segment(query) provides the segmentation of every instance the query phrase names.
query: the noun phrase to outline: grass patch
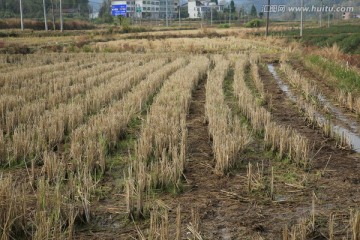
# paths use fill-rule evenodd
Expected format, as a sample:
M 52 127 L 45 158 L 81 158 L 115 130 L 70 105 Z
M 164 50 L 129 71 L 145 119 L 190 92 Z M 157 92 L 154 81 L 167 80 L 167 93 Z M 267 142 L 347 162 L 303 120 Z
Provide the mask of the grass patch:
M 341 24 L 337 25 L 333 25 L 328 28 L 318 28 L 320 27 L 312 28 L 305 28 L 303 31 L 303 36 L 300 40 L 306 45 L 313 45 L 321 47 L 327 47 L 331 46 L 336 43 L 344 53 L 353 54 L 360 54 L 360 28 L 358 25 L 346 24 L 347 25 Z M 299 29 L 293 30 L 277 32 L 274 32 L 273 35 L 278 36 L 282 36 L 291 39 L 299 39 Z
M 234 74 L 234 69 L 232 68 L 230 69 L 229 69 L 228 73 L 224 80 L 223 89 L 224 94 L 225 98 L 225 101 L 231 110 L 233 114 L 233 116 L 235 116 L 239 118 L 241 123 L 246 125 L 249 129 L 251 129 L 251 125 L 244 115 L 243 116 L 240 109 L 238 106 L 238 101 L 233 93 L 234 89 L 233 90 Z
M 257 102 L 260 106 L 264 105 L 264 100 L 261 95 L 259 91 L 257 89 L 253 81 L 251 74 L 251 67 L 250 65 L 246 67 L 245 72 L 245 82 L 247 86 L 250 90 L 253 95 L 256 98 Z
M 319 69 L 329 75 L 335 78 L 337 80 L 331 82 L 334 86 L 342 89 L 349 92 L 359 92 L 360 88 L 360 75 L 354 71 L 346 68 L 334 62 L 328 60 L 316 55 L 312 55 L 308 57 L 305 57 L 305 61 L 309 63 L 315 68 Z

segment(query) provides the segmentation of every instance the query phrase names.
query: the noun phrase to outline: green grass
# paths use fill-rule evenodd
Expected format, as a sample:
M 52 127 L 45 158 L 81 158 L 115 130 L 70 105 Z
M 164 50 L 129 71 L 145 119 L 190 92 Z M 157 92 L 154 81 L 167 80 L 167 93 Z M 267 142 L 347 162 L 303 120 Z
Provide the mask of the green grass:
M 241 111 L 238 105 L 238 101 L 233 93 L 234 71 L 232 67 L 228 72 L 228 73 L 224 80 L 223 90 L 224 94 L 225 100 L 227 104 L 231 110 L 234 116 L 238 117 L 240 120 L 241 124 L 245 124 L 249 130 L 252 130 L 251 125 L 248 121 L 244 115 L 242 115 Z
M 359 25 L 334 25 L 327 28 L 305 28 L 303 32 L 303 38 L 300 40 L 306 45 L 312 45 L 322 47 L 330 47 L 336 43 L 344 53 L 353 54 L 360 54 L 360 29 Z M 278 36 L 282 36 L 286 37 L 290 39 L 299 37 L 299 32 L 298 28 L 293 30 L 277 32 L 274 32 L 273 35 Z
M 305 61 L 312 63 L 310 64 L 319 68 L 329 75 L 333 76 L 336 80 L 336 81 L 332 83 L 337 87 L 350 92 L 360 92 L 360 75 L 354 71 L 346 68 L 334 62 L 325 59 L 319 56 L 315 55 L 312 55 L 305 58 Z
M 256 99 L 259 105 L 262 106 L 265 104 L 264 100 L 262 98 L 260 93 L 257 89 L 254 83 L 251 72 L 251 65 L 250 65 L 246 67 L 245 72 L 245 82 L 247 86 L 250 90 L 253 95 Z M 259 64 L 259 68 L 261 67 Z

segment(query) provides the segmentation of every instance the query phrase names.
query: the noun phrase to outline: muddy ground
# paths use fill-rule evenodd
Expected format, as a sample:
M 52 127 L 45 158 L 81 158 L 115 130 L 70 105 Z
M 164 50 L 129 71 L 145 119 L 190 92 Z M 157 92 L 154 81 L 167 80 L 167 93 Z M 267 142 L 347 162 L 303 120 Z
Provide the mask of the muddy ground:
M 359 155 L 353 151 L 337 148 L 335 141 L 325 137 L 321 130 L 307 123 L 304 116 L 280 89 L 267 68 L 260 68 L 260 74 L 271 102 L 264 106 L 271 111 L 274 120 L 282 125 L 292 127 L 313 142 L 315 155 L 310 169 L 302 169 L 286 159 L 279 160 L 275 154 L 265 149 L 261 137 L 254 134 L 252 144 L 238 156 L 238 163 L 227 176 L 219 176 L 214 173 L 214 158 L 205 115 L 205 90 L 206 80 L 201 81 L 194 92 L 187 119 L 188 133 L 188 150 L 182 192 L 178 193 L 161 193 L 156 197 L 169 206 L 170 239 L 175 239 L 175 210 L 180 204 L 181 210 L 181 231 L 183 240 L 192 236 L 187 226 L 194 221 L 193 214 L 198 214 L 199 231 L 203 239 L 281 239 L 286 225 L 289 229 L 303 219 L 310 223 L 312 210 L 315 205 L 315 229 L 308 228 L 307 239 L 327 239 L 329 216 L 335 213 L 334 235 L 336 239 L 348 236 L 349 209 L 357 209 L 360 205 L 360 164 Z M 93 217 L 90 225 L 79 226 L 76 233 L 78 239 L 130 239 L 139 238 L 139 232 L 145 233 L 149 225 L 149 219 L 133 221 L 127 217 L 119 178 L 123 167 L 115 164 L 113 169 L 107 173 L 101 185 L 105 195 L 93 204 Z M 275 194 L 273 199 L 269 196 L 267 183 L 249 193 L 247 186 L 247 167 L 249 162 L 257 169 L 264 169 L 264 179 L 269 179 L 271 166 L 274 168 L 274 178 Z M 292 62 L 302 74 L 316 81 L 323 81 L 297 62 Z M 326 85 L 318 83 L 324 95 L 331 95 L 331 90 Z M 236 110 L 230 96 L 228 103 L 237 115 Z M 133 129 L 132 135 L 139 131 L 138 126 Z M 126 151 L 119 157 L 125 159 Z

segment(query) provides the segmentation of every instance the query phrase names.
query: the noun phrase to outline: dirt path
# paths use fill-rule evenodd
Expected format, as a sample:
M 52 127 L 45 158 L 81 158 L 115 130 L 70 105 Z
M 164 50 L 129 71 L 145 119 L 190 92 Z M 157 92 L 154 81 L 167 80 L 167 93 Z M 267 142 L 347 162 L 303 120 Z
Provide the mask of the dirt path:
M 165 201 L 174 209 L 179 203 L 182 207 L 182 216 L 183 236 L 187 236 L 185 227 L 191 220 L 191 209 L 195 209 L 199 213 L 200 219 L 200 231 L 204 239 L 231 239 L 234 235 L 239 234 L 239 225 L 232 222 L 231 219 L 235 209 L 239 209 L 240 202 L 225 195 L 221 190 L 226 189 L 229 183 L 226 177 L 221 178 L 213 173 L 214 162 L 213 158 L 212 145 L 209 138 L 207 124 L 205 120 L 205 90 L 206 80 L 202 80 L 193 95 L 187 120 L 188 132 L 188 145 L 186 169 L 184 173 L 186 177 L 187 184 L 185 192 L 179 195 L 175 199 L 167 198 Z
M 302 201 L 279 204 L 249 195 L 246 189 L 246 162 L 254 160 L 250 158 L 244 159 L 238 159 L 244 161 L 244 165 L 228 176 L 220 177 L 213 173 L 214 164 L 212 148 L 208 135 L 208 129 L 205 119 L 205 86 L 206 82 L 202 81 L 194 93 L 187 120 L 188 132 L 188 145 L 186 170 L 184 174 L 186 177 L 187 185 L 184 192 L 175 197 L 166 195 L 163 199 L 173 210 L 180 204 L 182 208 L 182 237 L 187 236 L 186 226 L 191 220 L 191 209 L 195 209 L 199 212 L 200 222 L 200 229 L 201 234 L 204 239 L 259 239 L 261 235 L 267 239 L 277 239 L 281 234 L 283 226 L 291 220 L 295 221 L 299 213 L 303 209 L 308 209 L 308 203 Z M 266 156 L 261 159 L 267 161 Z M 273 223 L 275 217 L 277 224 Z M 294 211 L 293 208 L 298 210 Z

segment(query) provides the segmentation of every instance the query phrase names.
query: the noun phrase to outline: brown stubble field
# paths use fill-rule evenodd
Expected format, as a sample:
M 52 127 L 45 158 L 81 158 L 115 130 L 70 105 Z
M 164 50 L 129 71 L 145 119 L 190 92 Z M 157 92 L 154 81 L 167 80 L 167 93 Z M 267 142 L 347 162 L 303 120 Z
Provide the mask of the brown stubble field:
M 0 234 L 3 239 L 354 239 L 360 239 L 360 181 L 359 174 L 360 162 L 356 147 L 360 126 L 357 104 L 360 91 L 338 88 L 336 76 L 310 61 L 301 45 L 274 38 L 251 37 L 237 28 L 226 31 L 207 30 L 187 32 L 128 35 L 127 39 L 115 36 L 107 41 L 97 42 L 87 38 L 84 46 L 67 46 L 51 48 L 51 39 L 44 47 L 36 45 L 33 53 L 28 55 L 0 54 L 0 161 L 1 165 L 0 204 Z M 342 68 L 359 73 L 358 67 L 345 64 L 335 48 L 316 50 L 313 54 Z

